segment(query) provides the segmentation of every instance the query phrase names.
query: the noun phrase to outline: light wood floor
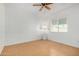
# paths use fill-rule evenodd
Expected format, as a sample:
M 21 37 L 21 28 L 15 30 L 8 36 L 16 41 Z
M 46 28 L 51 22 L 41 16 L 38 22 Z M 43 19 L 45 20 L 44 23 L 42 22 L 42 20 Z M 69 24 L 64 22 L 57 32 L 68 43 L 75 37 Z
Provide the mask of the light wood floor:
M 12 56 L 10 55 L 15 56 L 64 56 L 62 55 L 67 56 L 79 56 L 79 48 L 76 48 L 62 44 L 52 41 L 48 40 L 35 40 L 37 41 L 33 41 L 26 43 L 17 44 L 9 46 L 5 46 L 5 47 L 2 52 L 1 55 L 7 55 Z

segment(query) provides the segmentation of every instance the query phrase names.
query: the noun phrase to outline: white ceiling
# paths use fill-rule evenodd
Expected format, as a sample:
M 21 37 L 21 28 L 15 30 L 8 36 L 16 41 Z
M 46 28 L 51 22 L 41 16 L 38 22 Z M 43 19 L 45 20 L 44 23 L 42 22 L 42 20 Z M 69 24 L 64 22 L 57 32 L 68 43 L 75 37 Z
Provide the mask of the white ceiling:
M 77 4 L 69 3 L 55 3 L 51 5 L 48 6 L 52 9 L 50 11 L 44 8 L 41 12 L 40 10 L 39 12 L 40 6 L 33 6 L 32 7 L 33 3 L 8 3 L 10 4 L 5 4 L 5 8 L 16 8 L 17 9 L 18 8 L 22 10 L 27 11 L 25 12 L 31 15 L 35 15 L 35 18 L 37 15 L 37 17 L 41 16 L 39 17 L 43 18 L 47 16 L 48 17 L 52 16 L 50 15 L 55 15 L 57 13 L 63 11 L 61 10 L 65 10 L 72 7 L 73 6 Z M 26 8 L 25 9 L 25 7 L 26 7 Z M 18 11 L 19 11 L 19 10 L 18 9 Z M 45 15 L 46 15 L 46 16 L 45 16 Z
M 8 3 L 10 4 L 5 4 L 6 7 L 13 7 L 11 8 L 15 7 L 18 8 L 16 7 L 25 8 L 25 6 L 27 10 L 25 11 L 37 11 L 41 8 L 37 6 L 33 6 L 32 7 L 33 3 L 17 3 L 19 4 L 15 3 Z M 56 12 L 68 7 L 75 5 L 77 4 L 69 3 L 55 3 L 49 6 L 50 7 L 53 9 L 50 11 L 55 12 Z M 45 8 L 44 12 L 46 10 Z M 42 12 L 43 12 L 43 11 L 42 10 Z

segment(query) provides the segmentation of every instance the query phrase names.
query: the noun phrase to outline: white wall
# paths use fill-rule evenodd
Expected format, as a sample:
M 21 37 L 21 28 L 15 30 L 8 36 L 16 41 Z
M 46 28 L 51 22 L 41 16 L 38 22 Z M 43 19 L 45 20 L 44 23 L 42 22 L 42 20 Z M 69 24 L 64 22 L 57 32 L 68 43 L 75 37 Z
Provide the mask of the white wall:
M 8 44 L 12 44 L 16 43 L 25 42 L 33 40 L 36 40 L 34 38 L 38 35 L 40 34 L 37 34 L 36 29 L 36 23 L 37 23 L 36 19 L 37 21 L 36 16 L 35 17 L 32 13 L 32 7 L 27 6 L 30 4 L 5 4 L 6 8 L 6 39 L 5 43 Z
M 78 32 L 79 28 L 79 25 L 78 27 L 79 23 L 79 19 L 78 21 L 79 17 L 79 4 L 76 5 L 68 9 L 63 10 L 66 16 L 67 16 L 68 28 L 68 32 L 66 33 L 49 33 L 49 37 L 52 39 L 53 39 L 58 42 L 62 42 L 62 43 L 71 45 L 72 46 L 79 47 L 79 30 Z
M 61 12 L 54 11 L 57 13 L 55 13 L 51 11 L 52 12 L 48 13 L 50 14 L 45 16 L 49 16 L 45 18 L 43 14 L 40 14 L 43 12 L 40 12 L 36 11 L 39 9 L 36 7 L 35 8 L 32 6 L 31 5 L 33 4 L 5 4 L 6 16 L 6 37 L 5 44 L 7 45 L 19 43 L 30 41 L 35 40 L 40 37 L 41 32 L 40 34 L 40 32 L 36 30 L 37 25 L 39 25 L 42 21 L 44 19 L 52 20 L 54 15 Z M 62 12 L 63 10 L 65 14 L 66 14 L 68 22 L 68 28 L 69 26 L 68 31 L 67 33 L 50 33 L 48 34 L 50 39 L 66 44 L 71 45 L 77 47 L 79 47 L 79 35 L 78 31 L 79 27 L 78 28 L 79 22 L 78 24 L 79 14 L 79 10 L 78 12 L 79 8 L 79 4 L 76 5 L 72 7 L 67 9 L 63 9 Z M 58 11 L 61 10 L 60 8 L 62 8 L 61 6 L 63 6 L 64 8 L 65 5 L 60 4 L 59 8 L 58 7 L 56 7 Z M 38 9 L 36 10 L 34 9 Z M 43 13 L 45 13 L 44 11 Z
M 5 11 L 4 4 L 0 4 L 0 54 L 2 50 L 4 45 L 5 35 Z

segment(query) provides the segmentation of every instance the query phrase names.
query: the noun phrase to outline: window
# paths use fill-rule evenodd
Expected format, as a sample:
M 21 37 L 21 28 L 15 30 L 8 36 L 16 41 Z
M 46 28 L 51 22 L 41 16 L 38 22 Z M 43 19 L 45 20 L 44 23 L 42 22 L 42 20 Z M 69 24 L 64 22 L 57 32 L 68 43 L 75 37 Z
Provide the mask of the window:
M 65 17 L 58 19 L 54 19 L 53 18 L 52 23 L 50 27 L 50 32 L 67 32 L 68 31 L 67 18 Z

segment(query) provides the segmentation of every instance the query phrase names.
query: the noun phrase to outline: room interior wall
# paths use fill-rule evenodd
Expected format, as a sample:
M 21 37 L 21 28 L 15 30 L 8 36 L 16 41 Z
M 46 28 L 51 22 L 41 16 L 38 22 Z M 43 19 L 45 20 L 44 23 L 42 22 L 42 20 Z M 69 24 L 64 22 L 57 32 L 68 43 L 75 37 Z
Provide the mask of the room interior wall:
M 6 36 L 5 45 L 17 44 L 18 43 L 26 42 L 39 39 L 42 33 L 38 31 L 36 30 L 38 29 L 36 29 L 38 25 L 42 22 L 43 19 L 48 19 L 52 20 L 54 15 L 61 12 L 62 11 L 53 14 L 52 12 L 49 16 L 45 18 L 46 17 L 41 16 L 40 12 L 36 11 L 40 8 L 37 8 L 37 10 L 34 9 L 37 7 L 33 8 L 34 7 L 30 5 L 32 4 L 5 4 L 6 19 L 5 23 L 6 21 Z M 78 38 L 79 34 L 78 32 L 79 26 L 78 28 L 79 22 L 78 24 L 79 14 L 79 10 L 78 12 L 79 8 L 79 4 L 76 5 L 65 10 L 61 10 L 66 14 L 67 18 L 68 24 L 68 32 L 64 33 L 57 33 L 51 32 L 53 33 L 48 33 L 49 38 L 52 40 L 53 40 L 66 44 L 76 47 L 79 47 L 79 36 Z M 60 5 L 59 7 L 62 6 L 64 5 Z M 60 9 L 58 7 L 56 8 Z
M 78 12 L 79 8 L 79 4 L 78 4 L 76 5 L 75 5 L 67 9 L 63 10 L 63 12 L 64 12 L 66 17 L 67 17 L 68 31 L 69 32 L 62 33 L 64 32 L 54 33 L 49 33 L 49 37 L 54 40 L 58 42 L 60 42 L 68 44 L 72 46 L 77 47 L 79 48 L 79 32 L 78 31 L 79 29 L 78 24 L 79 26 L 78 20 L 79 22 L 78 18 L 79 20 L 79 10 Z M 62 12 L 61 10 L 59 13 Z
M 0 4 L 0 54 L 1 52 L 4 47 L 5 34 L 5 9 L 4 4 Z
M 36 40 L 34 39 L 37 35 L 38 37 L 38 35 L 35 28 L 36 28 L 36 23 L 38 22 L 35 21 L 34 14 L 33 16 L 29 10 L 29 8 L 32 10 L 32 8 L 33 7 L 28 7 L 29 4 L 9 4 L 11 5 L 7 4 L 6 5 L 5 9 L 6 7 L 6 34 L 7 32 L 6 37 L 5 44 L 8 45 L 6 44 L 11 44 L 25 42 L 33 40 Z M 26 5 L 26 9 L 25 7 Z

